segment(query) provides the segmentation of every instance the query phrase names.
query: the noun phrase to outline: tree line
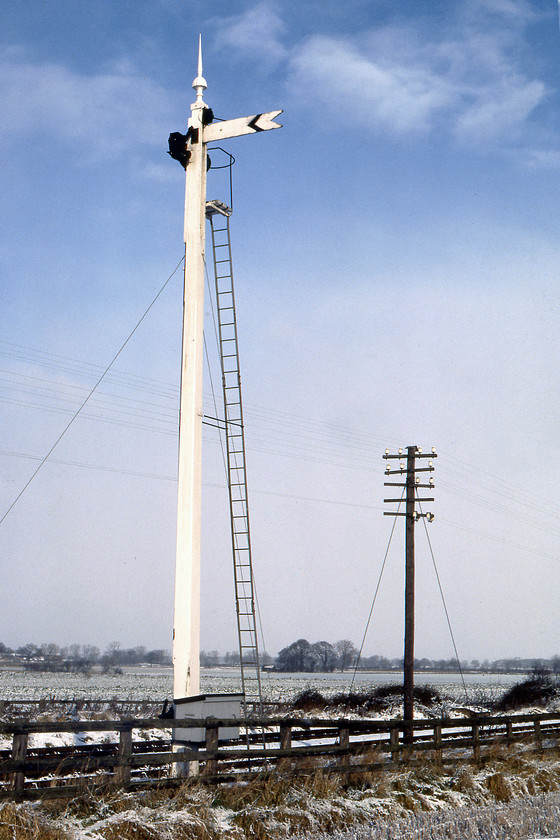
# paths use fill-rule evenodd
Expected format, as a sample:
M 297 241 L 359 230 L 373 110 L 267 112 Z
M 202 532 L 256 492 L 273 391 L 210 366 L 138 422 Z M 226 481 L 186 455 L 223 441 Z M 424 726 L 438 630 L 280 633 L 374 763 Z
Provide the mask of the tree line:
M 111 642 L 103 652 L 95 645 L 86 645 L 72 644 L 68 646 L 62 646 L 52 643 L 38 645 L 30 643 L 13 649 L 0 642 L 0 659 L 18 663 L 28 670 L 80 672 L 86 673 L 94 667 L 100 667 L 106 671 L 114 671 L 122 666 L 146 664 L 155 665 L 171 665 L 171 657 L 168 651 L 161 649 L 148 650 L 145 646 L 137 646 L 133 648 L 122 648 L 119 642 Z
M 403 657 L 389 658 L 380 655 L 362 656 L 358 659 L 358 652 L 355 646 L 348 638 L 332 643 L 322 641 L 311 644 L 305 639 L 299 639 L 281 650 L 274 662 L 274 670 L 284 672 L 332 672 L 336 670 L 343 671 L 357 666 L 360 670 L 375 671 L 403 671 Z M 455 658 L 443 659 L 418 658 L 414 660 L 414 671 L 447 672 L 514 673 L 548 672 L 560 675 L 560 654 L 549 658 L 523 658 L 517 657 L 497 659 L 492 661 L 475 659 L 459 661 Z
M 53 643 L 37 645 L 31 643 L 13 649 L 0 641 L 0 661 L 22 665 L 29 670 L 88 672 L 95 667 L 107 671 L 114 671 L 121 667 L 145 664 L 167 666 L 172 664 L 171 654 L 165 649 L 147 649 L 144 645 L 124 649 L 119 642 L 111 642 L 103 652 L 97 646 L 73 644 L 64 647 Z M 332 643 L 325 641 L 311 643 L 305 639 L 298 639 L 280 651 L 275 658 L 266 653 L 260 653 L 261 665 L 279 672 L 326 672 L 343 671 L 356 666 L 358 651 L 352 641 L 345 639 Z M 560 674 L 560 654 L 549 658 L 527 658 L 513 657 L 494 660 L 467 660 L 418 658 L 414 660 L 415 671 L 447 672 L 514 673 L 529 673 L 533 671 L 542 671 Z M 358 664 L 359 670 L 380 671 L 402 671 L 403 657 L 389 658 L 378 654 L 369 656 L 361 656 Z M 222 654 L 216 650 L 208 651 L 201 650 L 200 655 L 200 664 L 207 667 L 224 666 L 238 666 L 240 661 L 239 652 L 233 651 Z

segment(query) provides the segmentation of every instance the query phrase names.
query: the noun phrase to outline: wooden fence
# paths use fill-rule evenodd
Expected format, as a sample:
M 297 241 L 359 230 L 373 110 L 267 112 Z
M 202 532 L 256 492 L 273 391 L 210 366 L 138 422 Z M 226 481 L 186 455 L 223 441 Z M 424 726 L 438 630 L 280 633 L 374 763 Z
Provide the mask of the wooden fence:
M 336 720 L 288 718 L 278 719 L 256 719 L 242 723 L 239 740 L 224 742 L 219 741 L 219 727 L 239 726 L 240 721 L 208 718 L 203 720 L 135 719 L 34 722 L 23 720 L 0 723 L 0 737 L 11 739 L 11 748 L 0 750 L 0 798 L 36 799 L 75 795 L 89 786 L 108 784 L 133 789 L 182 784 L 185 780 L 177 777 L 194 761 L 200 782 L 216 783 L 247 779 L 259 774 L 289 773 L 294 775 L 321 770 L 328 773 L 357 774 L 406 761 L 416 761 L 423 753 L 426 759 L 442 763 L 464 761 L 482 762 L 497 745 L 521 745 L 541 751 L 557 748 L 560 740 L 560 714 L 545 713 L 494 717 L 477 717 L 469 721 L 452 719 L 424 719 L 414 721 L 412 743 L 403 743 L 404 725 L 401 720 L 340 719 Z M 50 734 L 70 734 L 81 742 L 87 732 L 90 738 L 102 738 L 99 742 L 86 745 L 77 743 L 72 746 L 33 745 L 33 736 Z M 204 729 L 206 738 L 202 745 L 172 745 L 171 734 L 174 727 Z M 154 730 L 162 736 L 154 738 Z M 177 764 L 175 776 L 171 770 Z

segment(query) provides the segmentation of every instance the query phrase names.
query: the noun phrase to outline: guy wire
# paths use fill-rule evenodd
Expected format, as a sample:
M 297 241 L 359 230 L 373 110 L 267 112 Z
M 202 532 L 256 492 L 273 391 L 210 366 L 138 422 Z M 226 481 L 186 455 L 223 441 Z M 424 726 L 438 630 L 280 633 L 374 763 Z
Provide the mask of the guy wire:
M 0 526 L 27 489 L 72 425 L 102 382 L 112 367 L 136 332 L 179 268 L 186 258 L 182 256 L 179 262 L 167 279 L 143 314 L 104 370 L 66 426 L 60 434 L 23 487 L 0 519 Z
M 444 610 L 448 627 L 454 650 L 459 672 L 461 677 L 464 692 L 466 700 L 468 700 L 468 693 L 464 676 L 459 657 L 454 635 L 447 607 L 439 574 L 426 523 L 425 517 L 423 517 L 424 527 L 430 552 Z M 422 512 L 420 501 L 418 502 L 420 513 Z M 418 490 L 416 492 L 418 497 Z
M 391 543 L 395 529 L 397 520 L 395 515 L 382 565 L 368 617 L 357 659 L 355 665 L 349 692 L 352 690 L 363 649 L 370 624 L 374 608 L 379 590 Z M 406 487 L 402 492 L 401 499 L 398 506 L 397 511 L 399 511 L 404 497 Z

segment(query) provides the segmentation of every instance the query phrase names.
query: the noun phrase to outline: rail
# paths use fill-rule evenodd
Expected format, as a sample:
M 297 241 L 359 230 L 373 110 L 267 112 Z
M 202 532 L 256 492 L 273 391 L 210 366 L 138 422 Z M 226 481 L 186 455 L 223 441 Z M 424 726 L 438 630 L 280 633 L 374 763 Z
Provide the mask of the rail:
M 257 774 L 325 772 L 343 774 L 357 774 L 406 761 L 414 761 L 422 754 L 439 763 L 466 761 L 482 762 L 496 745 L 510 746 L 523 744 L 539 751 L 558 748 L 560 736 L 560 714 L 544 713 L 494 717 L 482 715 L 467 721 L 445 718 L 414 720 L 412 743 L 403 743 L 404 725 L 402 720 L 290 718 L 260 718 L 249 721 L 206 719 L 186 721 L 156 718 L 135 718 L 109 721 L 91 720 L 42 722 L 23 720 L 0 723 L 0 736 L 12 746 L 0 751 L 0 799 L 35 799 L 71 796 L 91 785 L 106 784 L 132 789 L 184 784 L 183 774 L 195 765 L 200 782 L 217 783 L 245 779 Z M 100 742 L 89 744 L 35 746 L 32 738 L 57 733 L 78 739 L 101 737 Z M 197 744 L 172 745 L 172 729 L 177 728 L 204 730 L 204 742 Z M 240 739 L 233 741 L 220 741 L 220 727 L 241 727 Z M 174 764 L 180 765 L 173 775 L 170 770 Z

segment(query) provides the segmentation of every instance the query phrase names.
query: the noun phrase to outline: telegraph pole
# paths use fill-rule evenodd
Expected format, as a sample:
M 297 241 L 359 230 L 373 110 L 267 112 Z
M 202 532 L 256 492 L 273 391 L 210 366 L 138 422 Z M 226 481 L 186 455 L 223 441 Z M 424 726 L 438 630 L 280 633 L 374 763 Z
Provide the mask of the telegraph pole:
M 386 481 L 385 486 L 403 488 L 403 496 L 399 499 L 383 499 L 387 503 L 401 503 L 405 500 L 405 512 L 395 511 L 384 511 L 384 515 L 405 516 L 405 615 L 404 638 L 403 695 L 403 716 L 405 724 L 404 739 L 406 743 L 411 743 L 413 739 L 414 683 L 414 642 L 415 620 L 415 523 L 420 518 L 426 518 L 430 523 L 434 518 L 433 513 L 421 513 L 416 510 L 416 502 L 432 502 L 433 498 L 418 498 L 417 488 L 434 488 L 433 480 L 430 476 L 429 483 L 422 484 L 416 474 L 420 472 L 430 472 L 434 470 L 432 459 L 437 456 L 434 450 L 429 454 L 424 454 L 418 446 L 408 446 L 406 450 L 406 465 L 401 461 L 398 469 L 392 469 L 390 463 L 386 465 L 385 476 L 397 475 L 406 480 L 399 482 Z M 404 453 L 400 448 L 398 454 L 391 455 L 388 449 L 382 457 L 386 460 L 402 459 Z M 416 460 L 430 458 L 426 467 L 416 466 Z
M 202 98 L 208 86 L 202 74 L 202 51 L 199 37 L 198 72 L 193 84 L 197 99 L 191 106 L 191 114 L 186 135 L 174 131 L 169 138 L 169 154 L 181 163 L 186 172 L 184 227 L 185 253 L 181 382 L 178 473 L 178 505 L 173 648 L 174 680 L 174 699 L 199 695 L 200 581 L 202 456 L 202 415 L 203 335 L 205 229 L 206 200 L 207 143 L 282 127 L 273 121 L 281 110 L 220 122 L 212 126 L 214 115 Z

